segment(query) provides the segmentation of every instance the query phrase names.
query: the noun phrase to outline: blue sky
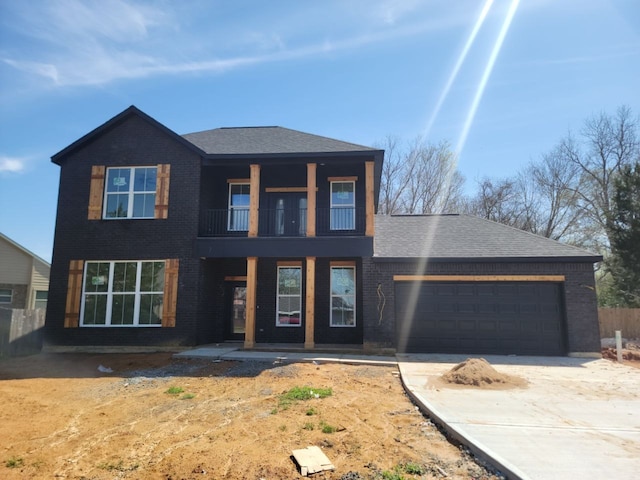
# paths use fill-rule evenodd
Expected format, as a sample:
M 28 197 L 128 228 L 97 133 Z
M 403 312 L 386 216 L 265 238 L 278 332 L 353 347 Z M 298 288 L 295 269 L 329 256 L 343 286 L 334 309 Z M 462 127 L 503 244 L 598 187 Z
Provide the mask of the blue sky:
M 391 134 L 408 141 L 422 135 L 432 142 L 447 140 L 459 151 L 459 167 L 471 192 L 476 178 L 507 176 L 552 148 L 569 130 L 579 131 L 585 119 L 602 111 L 613 113 L 618 106 L 627 105 L 640 115 L 640 2 L 636 0 L 278 0 L 93 0 L 0 0 L 0 231 L 46 260 L 51 260 L 60 169 L 49 161 L 52 155 L 133 104 L 179 134 L 226 126 L 277 125 L 375 147 Z

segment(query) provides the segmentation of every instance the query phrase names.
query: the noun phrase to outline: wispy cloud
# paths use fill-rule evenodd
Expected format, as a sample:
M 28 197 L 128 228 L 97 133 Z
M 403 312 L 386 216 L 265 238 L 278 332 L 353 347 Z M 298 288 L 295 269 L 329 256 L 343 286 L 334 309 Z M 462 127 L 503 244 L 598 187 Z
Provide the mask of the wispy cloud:
M 103 85 L 117 80 L 189 73 L 219 73 L 254 64 L 291 60 L 356 49 L 387 40 L 421 34 L 433 30 L 439 30 L 461 23 L 463 17 L 443 17 L 431 15 L 410 15 L 423 7 L 418 1 L 383 0 L 351 4 L 348 14 L 338 2 L 322 21 L 333 27 L 329 34 L 318 27 L 318 19 L 311 16 L 305 17 L 305 22 L 293 21 L 301 16 L 300 12 L 294 12 L 288 22 L 283 21 L 274 26 L 267 21 L 255 21 L 254 30 L 240 31 L 213 15 L 207 28 L 194 37 L 192 31 L 198 25 L 200 12 L 187 9 L 170 11 L 176 4 L 152 4 L 121 0 L 90 1 L 59 0 L 44 3 L 21 2 L 12 12 L 20 25 L 14 25 L 14 35 L 29 40 L 31 48 L 27 50 L 4 50 L 0 54 L 4 64 L 33 77 L 46 80 L 46 85 L 63 86 Z M 357 10 L 366 14 L 367 22 L 360 19 Z
M 0 175 L 21 173 L 25 171 L 28 159 L 26 158 L 12 157 L 0 155 Z

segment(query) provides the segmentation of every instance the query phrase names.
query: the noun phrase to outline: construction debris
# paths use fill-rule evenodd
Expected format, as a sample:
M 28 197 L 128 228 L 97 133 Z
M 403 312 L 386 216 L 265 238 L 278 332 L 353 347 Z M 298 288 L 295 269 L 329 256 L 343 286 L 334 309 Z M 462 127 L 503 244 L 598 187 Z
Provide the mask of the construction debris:
M 292 454 L 300 469 L 301 475 L 306 476 L 323 471 L 330 470 L 335 470 L 335 467 L 318 446 L 308 446 L 308 448 L 293 450 Z

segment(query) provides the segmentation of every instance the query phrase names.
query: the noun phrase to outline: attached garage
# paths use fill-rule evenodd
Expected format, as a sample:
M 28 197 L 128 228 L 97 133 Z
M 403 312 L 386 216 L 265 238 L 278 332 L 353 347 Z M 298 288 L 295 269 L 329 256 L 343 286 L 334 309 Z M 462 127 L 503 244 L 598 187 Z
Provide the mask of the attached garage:
M 364 343 L 371 348 L 392 348 L 399 353 L 435 353 L 574 356 L 597 356 L 601 350 L 595 289 L 594 264 L 603 258 L 584 250 L 484 219 L 465 215 L 411 215 L 387 216 L 377 215 L 373 258 L 363 259 L 364 281 Z
M 469 280 L 440 281 L 436 276 L 431 280 L 414 279 L 395 280 L 395 304 L 397 351 L 411 353 L 418 352 L 547 355 L 566 355 L 564 310 L 562 302 L 562 284 L 545 281 L 514 281 L 518 277 L 512 277 L 502 281 L 493 281 L 489 278 L 475 277 Z

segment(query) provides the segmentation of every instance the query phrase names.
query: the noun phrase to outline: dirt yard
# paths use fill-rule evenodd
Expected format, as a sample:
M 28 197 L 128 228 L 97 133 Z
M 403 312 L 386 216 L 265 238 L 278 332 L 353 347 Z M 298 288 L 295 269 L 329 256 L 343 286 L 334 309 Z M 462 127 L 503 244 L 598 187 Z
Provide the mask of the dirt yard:
M 255 362 L 220 362 L 172 359 L 170 354 L 44 354 L 0 361 L 0 479 L 159 479 L 163 480 L 210 479 L 286 479 L 301 478 L 290 452 L 313 445 L 319 446 L 335 467 L 335 471 L 315 474 L 315 479 L 400 479 L 407 478 L 488 479 L 498 478 L 473 460 L 464 450 L 449 443 L 436 427 L 416 409 L 404 392 L 395 367 L 298 364 L 275 365 Z M 331 395 L 299 401 L 283 394 L 296 387 L 308 387 Z
M 622 344 L 623 347 L 621 352 L 622 354 L 624 364 L 636 368 L 640 368 L 640 339 L 634 339 L 630 340 L 624 340 Z M 614 361 L 617 361 L 617 352 L 616 348 L 608 346 L 602 347 L 602 354 L 603 358 Z M 615 339 L 607 339 L 612 341 Z

